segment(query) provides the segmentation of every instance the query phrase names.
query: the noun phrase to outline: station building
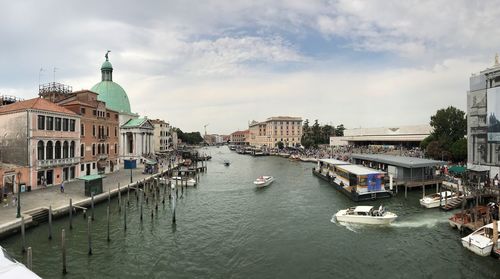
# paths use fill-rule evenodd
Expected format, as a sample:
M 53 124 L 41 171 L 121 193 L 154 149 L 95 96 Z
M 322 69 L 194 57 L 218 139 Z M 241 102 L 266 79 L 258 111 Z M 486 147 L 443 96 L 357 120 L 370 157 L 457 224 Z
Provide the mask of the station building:
M 410 148 L 419 146 L 422 140 L 423 140 L 430 135 L 432 131 L 432 126 L 428 125 L 416 125 L 400 126 L 371 128 L 357 128 L 344 130 L 344 136 L 340 137 L 330 137 L 330 146 L 340 146 L 344 145 L 363 146 L 373 145 L 384 146 L 392 146 L 397 147 L 402 146 Z

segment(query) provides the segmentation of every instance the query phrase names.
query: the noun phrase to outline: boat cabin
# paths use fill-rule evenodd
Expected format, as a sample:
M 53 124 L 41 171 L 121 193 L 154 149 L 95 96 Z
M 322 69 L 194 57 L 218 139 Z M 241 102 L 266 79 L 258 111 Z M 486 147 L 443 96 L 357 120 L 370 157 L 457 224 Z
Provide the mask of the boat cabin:
M 330 177 L 334 177 L 335 175 L 335 167 L 337 166 L 346 165 L 350 165 L 350 163 L 348 162 L 338 160 L 334 159 L 319 159 L 317 163 L 316 170 L 319 173 L 324 176 Z
M 373 169 L 357 165 L 339 165 L 335 167 L 335 174 L 336 176 L 334 181 L 341 186 L 352 192 L 363 193 L 370 192 L 385 191 L 385 187 L 384 178 L 385 172 L 380 171 Z

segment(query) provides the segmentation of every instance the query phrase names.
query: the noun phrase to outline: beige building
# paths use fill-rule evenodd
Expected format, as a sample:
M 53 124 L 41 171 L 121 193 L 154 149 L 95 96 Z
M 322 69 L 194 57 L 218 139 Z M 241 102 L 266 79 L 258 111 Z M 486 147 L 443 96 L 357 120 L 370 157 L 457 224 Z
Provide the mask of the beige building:
M 172 148 L 171 128 L 168 122 L 158 119 L 154 120 L 151 120 L 152 125 L 153 123 L 154 129 L 154 136 L 153 134 L 154 140 L 154 152 L 157 153 L 164 153 L 170 148 Z
M 302 135 L 302 117 L 277 116 L 275 117 L 271 117 L 262 122 L 252 121 L 249 125 L 249 130 L 248 139 L 249 145 L 257 147 L 276 147 L 280 141 L 283 143 L 285 147 L 299 146 Z

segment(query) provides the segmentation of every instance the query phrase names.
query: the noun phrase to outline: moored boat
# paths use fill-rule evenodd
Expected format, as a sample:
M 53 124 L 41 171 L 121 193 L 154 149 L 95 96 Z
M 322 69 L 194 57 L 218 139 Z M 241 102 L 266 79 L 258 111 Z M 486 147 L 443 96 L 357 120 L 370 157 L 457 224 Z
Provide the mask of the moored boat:
M 171 185 L 179 184 L 177 185 L 181 186 L 180 185 L 192 186 L 196 186 L 197 183 L 195 179 L 191 178 L 190 178 L 186 180 L 181 177 L 175 176 L 171 178 Z
M 262 176 L 258 178 L 253 182 L 257 187 L 264 187 L 269 185 L 274 181 L 274 177 L 272 176 Z
M 492 250 L 493 246 L 493 229 L 494 231 L 493 222 L 482 227 L 465 237 L 461 239 L 463 247 L 467 249 L 480 256 L 487 256 L 491 255 Z M 497 222 L 497 232 L 500 228 L 500 222 Z M 498 239 L 496 245 L 500 244 L 500 239 Z
M 3 247 L 0 246 L 0 277 L 8 279 L 9 278 L 24 278 L 29 279 L 36 278 L 40 279 L 40 277 L 26 267 L 26 266 L 12 258 L 6 251 Z
M 371 206 L 357 206 L 338 211 L 335 215 L 336 220 L 340 222 L 351 223 L 363 224 L 376 225 L 387 225 L 394 221 L 397 217 L 397 215 L 391 212 L 386 211 L 382 205 L 376 210 Z
M 433 194 L 425 196 L 424 198 L 420 199 L 420 204 L 425 207 L 428 208 L 435 208 L 440 206 L 441 205 L 445 205 L 446 203 L 450 203 L 455 201 L 462 197 L 463 195 L 462 193 L 456 194 L 458 193 L 453 193 L 450 191 L 444 191 L 442 192 Z
M 484 219 L 483 218 L 487 213 L 487 207 L 485 206 L 480 206 L 482 205 L 469 209 L 464 212 L 459 212 L 453 215 L 449 218 L 449 224 L 452 228 L 456 228 L 461 231 L 462 226 L 470 223 L 474 221 L 474 216 L 476 216 L 476 219 L 480 220 Z

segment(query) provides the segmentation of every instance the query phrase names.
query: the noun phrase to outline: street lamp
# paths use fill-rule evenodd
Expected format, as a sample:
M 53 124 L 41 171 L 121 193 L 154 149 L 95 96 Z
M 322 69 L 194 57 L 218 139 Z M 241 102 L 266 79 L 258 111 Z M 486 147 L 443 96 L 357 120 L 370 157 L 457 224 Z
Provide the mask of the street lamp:
M 21 210 L 21 206 L 20 205 L 21 201 L 20 199 L 21 187 L 20 182 L 21 174 L 20 170 L 17 174 L 17 183 L 18 187 L 17 191 L 18 196 L 17 201 L 17 213 L 16 218 L 21 218 L 21 213 L 20 215 Z

